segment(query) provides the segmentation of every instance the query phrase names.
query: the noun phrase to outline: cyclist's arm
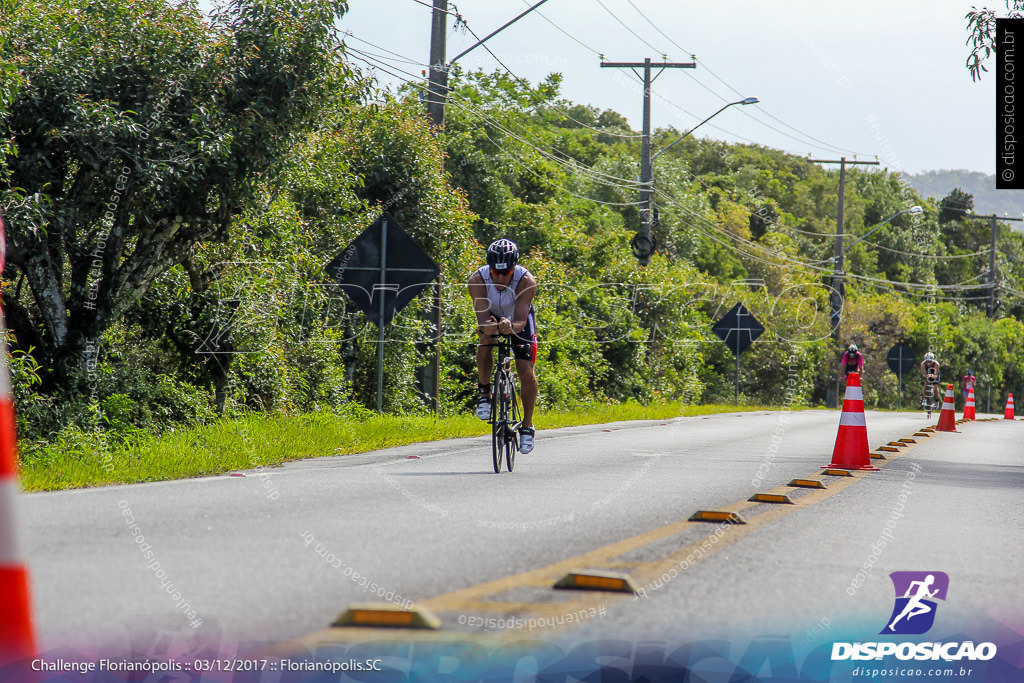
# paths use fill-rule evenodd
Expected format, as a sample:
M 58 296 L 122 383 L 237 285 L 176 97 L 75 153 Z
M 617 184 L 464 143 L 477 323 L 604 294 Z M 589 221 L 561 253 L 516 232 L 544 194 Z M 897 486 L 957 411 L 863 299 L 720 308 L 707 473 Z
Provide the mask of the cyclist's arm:
M 490 311 L 490 302 L 487 297 L 486 286 L 478 270 L 470 278 L 468 284 L 469 293 L 473 300 L 474 312 L 478 321 L 478 325 L 482 333 L 493 335 L 497 333 L 497 325 L 494 321 Z
M 536 280 L 532 274 L 527 273 L 521 279 L 516 291 L 516 303 L 513 315 L 513 319 L 511 328 L 513 333 L 518 333 L 523 331 L 527 327 L 529 314 L 536 290 Z

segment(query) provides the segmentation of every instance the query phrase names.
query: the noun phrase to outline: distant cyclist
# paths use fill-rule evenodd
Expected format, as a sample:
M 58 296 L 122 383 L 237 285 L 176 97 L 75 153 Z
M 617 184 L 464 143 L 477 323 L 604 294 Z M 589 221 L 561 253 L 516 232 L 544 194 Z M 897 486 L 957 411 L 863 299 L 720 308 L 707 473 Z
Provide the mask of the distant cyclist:
M 929 351 L 925 354 L 924 359 L 920 366 L 922 374 L 923 386 L 922 405 L 927 405 L 938 402 L 939 391 L 938 386 L 941 380 L 940 373 L 940 367 L 934 353 Z
M 848 381 L 848 375 L 852 372 L 861 373 L 864 363 L 863 355 L 860 353 L 856 344 L 850 344 L 842 356 L 840 362 L 841 367 L 845 372 L 844 376 Z
M 493 335 L 512 335 L 512 349 L 520 382 L 523 408 L 523 419 L 520 429 L 519 452 L 526 454 L 533 450 L 535 434 L 533 416 L 538 393 L 538 384 L 534 369 L 537 350 L 537 340 L 534 310 L 532 304 L 536 290 L 536 278 L 523 266 L 518 264 L 519 252 L 517 245 L 509 239 L 498 239 L 487 248 L 487 264 L 472 274 L 468 284 L 478 322 L 479 340 L 477 351 L 478 382 L 480 391 L 476 413 L 478 418 L 486 420 L 490 417 L 492 397 L 490 381 L 493 374 Z
M 973 375 L 972 370 L 968 369 L 967 373 L 962 377 L 961 383 L 963 395 L 965 402 L 970 392 L 976 385 L 977 378 Z

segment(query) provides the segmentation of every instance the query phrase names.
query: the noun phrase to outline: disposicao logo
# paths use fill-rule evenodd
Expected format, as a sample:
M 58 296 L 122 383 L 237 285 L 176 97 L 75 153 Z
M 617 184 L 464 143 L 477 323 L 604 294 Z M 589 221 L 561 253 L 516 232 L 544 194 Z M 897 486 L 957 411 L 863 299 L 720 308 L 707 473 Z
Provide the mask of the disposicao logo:
M 943 572 L 935 571 L 924 572 L 903 571 L 890 573 L 890 577 L 894 585 L 896 598 L 894 608 L 887 624 L 880 634 L 916 635 L 925 633 L 932 628 L 936 614 L 938 600 L 945 601 L 949 585 L 948 575 Z
M 945 601 L 949 585 L 949 575 L 938 571 L 903 571 L 889 574 L 895 589 L 895 603 L 891 614 L 881 635 L 920 635 L 930 630 L 934 623 L 939 600 Z M 959 642 L 877 642 L 833 643 L 831 660 L 877 660 L 893 655 L 902 660 L 985 661 L 995 657 L 997 649 L 993 643 L 985 642 L 976 645 L 971 641 Z

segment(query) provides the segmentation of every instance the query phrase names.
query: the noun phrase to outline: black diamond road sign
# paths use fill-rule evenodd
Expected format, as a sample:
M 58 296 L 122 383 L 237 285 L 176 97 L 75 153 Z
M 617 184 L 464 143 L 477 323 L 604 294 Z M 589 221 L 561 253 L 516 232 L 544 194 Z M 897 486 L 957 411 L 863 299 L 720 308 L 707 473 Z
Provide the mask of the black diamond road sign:
M 366 313 L 371 320 L 379 326 L 385 325 L 439 275 L 441 269 L 386 211 L 330 263 L 325 268 L 329 276 L 342 287 L 358 308 Z
M 899 375 L 906 374 L 912 371 L 917 364 L 917 360 L 911 347 L 907 344 L 901 342 L 890 349 L 887 355 L 887 363 L 889 368 L 895 373 Z
M 727 346 L 737 357 L 749 347 L 765 330 L 762 324 L 744 307 L 742 303 L 738 303 L 715 324 L 712 329 L 717 336 L 723 340 Z

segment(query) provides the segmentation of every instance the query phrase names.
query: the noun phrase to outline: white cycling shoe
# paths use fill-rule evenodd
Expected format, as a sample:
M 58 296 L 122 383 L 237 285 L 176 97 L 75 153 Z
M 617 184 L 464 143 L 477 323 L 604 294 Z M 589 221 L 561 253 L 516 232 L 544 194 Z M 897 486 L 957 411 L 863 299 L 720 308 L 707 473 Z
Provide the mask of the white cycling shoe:
M 476 411 L 476 416 L 482 420 L 489 420 L 491 413 L 491 400 L 489 396 L 481 395 L 478 400 Z
M 519 445 L 519 449 L 522 454 L 528 454 L 533 450 L 534 446 L 535 429 L 530 428 L 520 427 L 519 431 L 520 435 Z

